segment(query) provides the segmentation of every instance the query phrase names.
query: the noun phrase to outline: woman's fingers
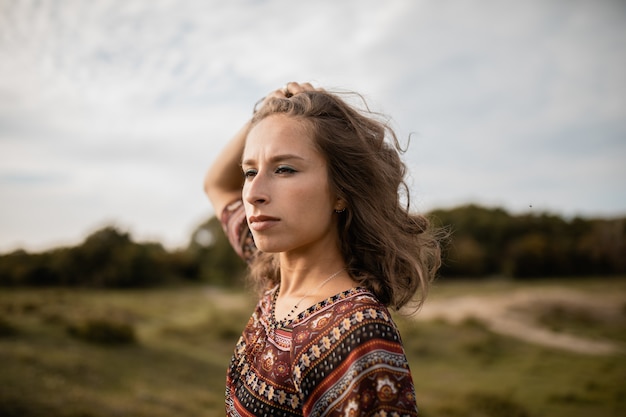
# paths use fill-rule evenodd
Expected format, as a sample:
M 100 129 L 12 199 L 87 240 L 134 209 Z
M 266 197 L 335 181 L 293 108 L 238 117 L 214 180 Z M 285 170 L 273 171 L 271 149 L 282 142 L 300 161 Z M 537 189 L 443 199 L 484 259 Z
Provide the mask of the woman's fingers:
M 284 88 L 286 98 L 287 97 L 306 91 L 310 91 L 317 90 L 310 83 L 306 82 L 307 83 L 287 82 Z
M 257 110 L 262 107 L 265 102 L 268 98 L 287 98 L 305 91 L 309 91 L 322 90 L 314 87 L 311 83 L 307 82 L 303 83 L 293 82 L 287 82 L 283 87 L 275 90 L 271 92 L 266 96 L 257 101 L 254 107 L 253 113 L 256 113 Z

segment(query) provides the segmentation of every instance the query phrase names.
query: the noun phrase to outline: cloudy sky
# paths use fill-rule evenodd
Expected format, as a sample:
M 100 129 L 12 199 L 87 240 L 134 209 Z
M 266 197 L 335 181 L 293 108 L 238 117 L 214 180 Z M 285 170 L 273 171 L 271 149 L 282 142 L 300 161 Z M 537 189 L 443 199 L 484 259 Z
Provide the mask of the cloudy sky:
M 375 110 L 388 114 L 402 139 L 412 136 L 406 160 L 410 167 L 414 209 L 421 211 L 473 202 L 515 212 L 546 211 L 565 216 L 613 216 L 626 214 L 626 1 L 389 0 L 383 1 L 358 0 L 297 2 L 285 0 L 62 0 L 56 1 L 0 0 L 0 252 L 22 247 L 33 250 L 78 243 L 88 233 L 111 223 L 129 231 L 138 240 L 160 240 L 169 247 L 185 245 L 193 228 L 213 214 L 202 192 L 202 176 L 225 142 L 249 116 L 255 100 L 288 81 L 310 81 L 321 87 L 361 92 Z

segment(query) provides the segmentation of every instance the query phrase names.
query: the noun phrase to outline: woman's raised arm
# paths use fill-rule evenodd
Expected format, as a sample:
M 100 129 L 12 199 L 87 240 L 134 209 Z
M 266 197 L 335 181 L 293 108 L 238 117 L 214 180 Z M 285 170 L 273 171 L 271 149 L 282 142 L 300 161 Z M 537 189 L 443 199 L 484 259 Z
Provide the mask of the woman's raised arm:
M 241 158 L 250 122 L 246 122 L 222 150 L 215 160 L 207 172 L 204 179 L 204 190 L 214 208 L 216 216 L 220 216 L 225 206 L 241 196 L 241 192 L 243 183 L 243 177 L 240 166 L 241 162 Z

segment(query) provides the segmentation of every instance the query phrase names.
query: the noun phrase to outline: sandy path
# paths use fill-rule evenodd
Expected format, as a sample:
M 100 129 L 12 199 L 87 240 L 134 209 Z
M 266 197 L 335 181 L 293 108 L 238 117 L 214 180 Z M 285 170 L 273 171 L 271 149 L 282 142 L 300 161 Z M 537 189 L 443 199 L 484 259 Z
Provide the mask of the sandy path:
M 611 297 L 586 294 L 580 292 L 554 287 L 556 288 L 526 289 L 513 291 L 506 298 L 501 295 L 469 296 L 461 296 L 439 300 L 435 299 L 428 300 L 421 311 L 414 317 L 418 320 L 427 320 L 440 319 L 453 323 L 459 323 L 469 318 L 480 320 L 492 331 L 533 343 L 584 354 L 599 355 L 611 354 L 625 351 L 623 347 L 611 341 L 590 339 L 564 333 L 557 333 L 534 322 L 528 311 L 541 303 L 552 303 L 565 304 L 609 315 L 619 314 L 624 301 L 623 294 L 616 294 Z

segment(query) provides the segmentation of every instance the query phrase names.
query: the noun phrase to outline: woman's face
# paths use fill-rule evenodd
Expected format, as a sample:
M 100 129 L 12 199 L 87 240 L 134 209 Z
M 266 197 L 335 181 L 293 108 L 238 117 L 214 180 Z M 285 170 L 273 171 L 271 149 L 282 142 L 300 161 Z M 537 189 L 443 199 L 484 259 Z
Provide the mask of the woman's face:
M 283 252 L 304 253 L 337 247 L 337 230 L 334 219 L 334 210 L 337 205 L 337 200 L 330 189 L 326 161 L 315 147 L 312 135 L 301 121 L 279 114 L 269 116 L 261 121 L 252 128 L 248 135 L 242 158 L 242 167 L 245 179 L 242 193 L 247 219 L 257 247 L 263 252 L 272 253 Z

